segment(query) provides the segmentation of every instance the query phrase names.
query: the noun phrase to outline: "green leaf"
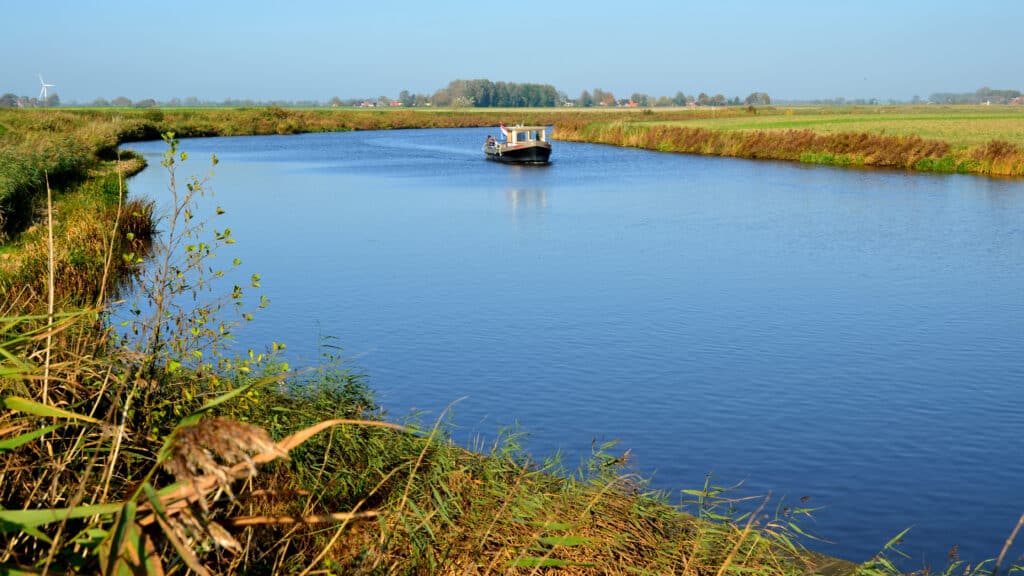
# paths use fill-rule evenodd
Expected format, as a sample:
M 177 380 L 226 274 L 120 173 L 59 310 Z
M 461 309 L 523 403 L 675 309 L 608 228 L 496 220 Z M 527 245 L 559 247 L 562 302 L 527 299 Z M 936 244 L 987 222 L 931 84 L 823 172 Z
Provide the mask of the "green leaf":
M 550 546 L 578 546 L 590 542 L 590 539 L 580 536 L 556 536 L 554 537 L 542 537 L 537 540 L 541 543 Z
M 137 506 L 134 501 L 129 501 L 123 507 L 118 519 L 111 541 L 110 550 L 111 554 L 108 560 L 106 574 L 115 574 L 125 572 L 126 565 L 121 560 L 123 547 L 133 545 L 133 532 L 137 532 L 138 528 L 135 522 Z M 144 557 L 144 551 L 139 550 L 139 557 Z
M 510 561 L 506 566 L 513 567 L 527 567 L 531 568 L 540 567 L 563 567 L 579 565 L 567 560 L 556 559 L 552 558 L 524 557 Z
M 101 424 L 99 420 L 93 418 L 46 405 L 30 400 L 18 397 L 8 397 L 3 400 L 4 407 L 11 410 L 40 416 L 80 420 L 96 424 Z
M 0 564 L 0 573 L 10 576 L 37 576 L 41 573 L 35 570 L 29 571 L 10 565 L 4 564 Z
M 123 508 L 124 502 L 81 506 L 71 508 L 15 510 L 0 510 L 0 533 L 6 533 L 27 530 L 31 528 L 69 519 L 83 518 L 95 515 L 104 515 L 117 513 Z
M 572 529 L 574 527 L 572 524 L 553 522 L 547 523 L 533 522 L 528 523 L 534 526 L 538 526 L 542 527 L 547 530 L 563 531 Z
M 250 380 L 245 384 L 229 391 L 207 402 L 194 413 L 183 419 L 178 425 L 181 426 L 195 424 L 203 414 L 220 405 L 233 399 L 243 393 L 256 386 L 261 386 L 273 382 L 283 380 L 288 374 L 282 374 L 256 380 Z
M 813 540 L 825 541 L 813 535 L 808 533 L 802 529 L 795 523 L 791 522 L 787 522 L 788 527 L 794 532 L 800 535 Z
M 63 424 L 56 424 L 12 438 L 0 440 L 0 453 L 17 447 L 32 441 L 63 426 Z

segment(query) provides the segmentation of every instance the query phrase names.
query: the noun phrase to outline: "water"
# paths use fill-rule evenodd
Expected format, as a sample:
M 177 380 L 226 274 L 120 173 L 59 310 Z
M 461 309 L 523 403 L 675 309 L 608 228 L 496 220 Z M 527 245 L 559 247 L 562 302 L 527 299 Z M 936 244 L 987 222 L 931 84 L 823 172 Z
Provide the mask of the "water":
M 229 255 L 242 257 L 246 273 L 259 272 L 272 305 L 241 333 L 242 346 L 262 348 L 272 341 L 287 342 L 294 365 L 313 361 L 319 335 L 335 335 L 395 419 L 425 409 L 428 422 L 454 403 L 455 440 L 468 444 L 517 422 L 529 435 L 527 446 L 538 460 L 559 450 L 571 466 L 589 454 L 592 442 L 617 439 L 655 486 L 672 491 L 701 487 L 708 472 L 719 485 L 745 482 L 740 494 L 766 494 L 823 507 L 805 528 L 834 542 L 814 547 L 852 560 L 866 560 L 903 528 L 913 527 L 904 546 L 916 565 L 943 565 L 952 544 L 973 560 L 996 556 L 1024 507 L 1024 391 L 1024 183 L 972 177 L 843 170 L 787 164 L 675 155 L 556 142 L 551 167 L 515 167 L 485 162 L 479 149 L 490 129 L 377 132 L 188 140 L 180 146 L 195 159 L 215 152 L 221 160 L 211 185 L 239 242 Z M 160 195 L 167 182 L 157 160 L 162 142 L 131 145 L 148 156 L 152 167 L 132 180 L 132 193 Z M 189 160 L 182 173 L 205 173 L 201 161 Z

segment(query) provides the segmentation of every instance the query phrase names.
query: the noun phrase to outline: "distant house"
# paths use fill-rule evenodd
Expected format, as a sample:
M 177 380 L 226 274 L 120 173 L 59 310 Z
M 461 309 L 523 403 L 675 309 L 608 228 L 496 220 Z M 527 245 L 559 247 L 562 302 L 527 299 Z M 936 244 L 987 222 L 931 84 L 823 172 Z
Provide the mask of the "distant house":
M 402 102 L 396 100 L 392 100 L 390 103 L 390 106 L 393 107 L 399 107 L 403 106 Z
M 1014 98 L 1008 102 L 1008 105 L 1019 106 L 1024 106 L 1024 96 L 1019 96 Z

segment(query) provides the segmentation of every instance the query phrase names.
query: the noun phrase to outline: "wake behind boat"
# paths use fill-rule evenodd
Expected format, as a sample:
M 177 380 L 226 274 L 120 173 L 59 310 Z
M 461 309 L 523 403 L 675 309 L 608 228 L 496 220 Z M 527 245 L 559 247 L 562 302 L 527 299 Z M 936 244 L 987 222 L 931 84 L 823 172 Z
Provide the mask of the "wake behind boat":
M 493 161 L 516 164 L 548 164 L 551 152 L 551 145 L 546 139 L 545 126 L 516 126 L 508 128 L 501 124 L 500 128 L 505 139 L 502 143 L 489 135 L 483 149 L 486 158 Z

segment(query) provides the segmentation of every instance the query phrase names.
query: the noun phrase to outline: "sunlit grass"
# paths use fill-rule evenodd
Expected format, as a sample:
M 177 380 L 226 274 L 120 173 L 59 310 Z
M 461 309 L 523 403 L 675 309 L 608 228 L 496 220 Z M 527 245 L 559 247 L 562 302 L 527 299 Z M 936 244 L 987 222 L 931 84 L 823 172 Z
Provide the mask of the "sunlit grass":
M 941 107 L 921 106 L 917 107 L 839 108 L 731 108 L 720 110 L 703 108 L 668 114 L 655 112 L 610 121 L 569 118 L 556 125 L 555 136 L 560 139 L 646 148 L 653 150 L 748 158 L 786 160 L 839 166 L 896 168 L 922 171 L 984 174 L 996 176 L 1024 176 L 1024 108 L 979 106 Z
M 993 140 L 1002 140 L 1020 145 L 1024 144 L 1024 107 L 959 106 L 955 107 L 883 107 L 876 109 L 850 108 L 779 108 L 757 109 L 756 113 L 736 115 L 734 110 L 720 116 L 667 121 L 666 124 L 726 131 L 775 130 L 810 130 L 822 134 L 835 134 L 845 132 L 881 134 L 893 136 L 918 136 L 925 139 L 935 139 L 947 142 L 956 150 L 981 145 Z

